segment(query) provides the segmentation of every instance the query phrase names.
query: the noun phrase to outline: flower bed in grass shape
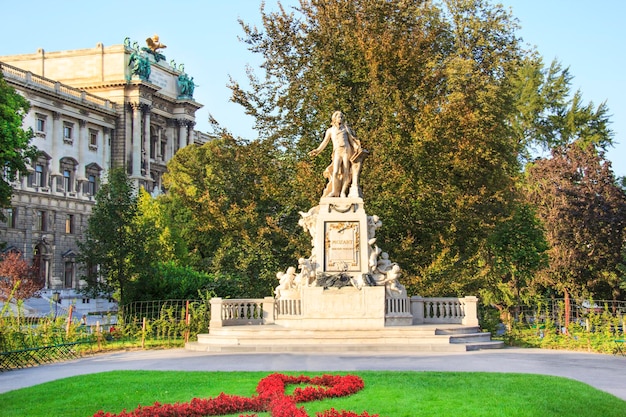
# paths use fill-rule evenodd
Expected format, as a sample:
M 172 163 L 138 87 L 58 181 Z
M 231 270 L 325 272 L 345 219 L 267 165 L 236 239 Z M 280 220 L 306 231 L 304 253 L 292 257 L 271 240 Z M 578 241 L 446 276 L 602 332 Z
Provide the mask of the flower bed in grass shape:
M 309 417 L 303 407 L 298 408 L 297 403 L 307 402 L 329 398 L 341 397 L 351 395 L 363 389 L 364 385 L 363 381 L 360 377 L 352 375 L 341 376 L 337 375 L 325 375 L 317 377 L 299 376 L 289 376 L 281 374 L 272 374 L 260 380 L 255 391 L 259 394 L 251 397 L 241 397 L 222 393 L 215 398 L 203 399 L 195 398 L 187 403 L 164 404 L 156 403 L 152 406 L 140 407 L 130 412 L 123 411 L 119 414 L 106 413 L 99 411 L 93 417 L 199 417 L 251 412 L 270 412 L 272 417 Z M 358 414 L 348 411 L 338 411 L 333 408 L 327 411 L 316 413 L 316 417 L 379 417 L 366 413 Z M 307 387 L 296 387 L 292 395 L 285 395 L 285 387 L 289 384 L 307 384 Z M 239 417 L 253 417 L 257 414 L 243 414 Z

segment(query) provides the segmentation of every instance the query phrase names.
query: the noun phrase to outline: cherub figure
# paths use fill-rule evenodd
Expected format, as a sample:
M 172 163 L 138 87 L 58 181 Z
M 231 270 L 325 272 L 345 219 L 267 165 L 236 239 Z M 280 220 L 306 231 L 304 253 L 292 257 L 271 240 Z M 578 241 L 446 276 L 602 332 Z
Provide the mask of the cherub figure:
M 315 271 L 311 262 L 310 259 L 300 258 L 298 262 L 300 270 L 299 277 L 299 286 L 309 286 L 315 283 Z
M 285 273 L 277 272 L 276 276 L 279 281 L 279 285 L 275 288 L 275 292 L 276 298 L 281 298 L 281 291 L 293 289 L 295 284 L 296 271 L 295 267 L 289 267 Z

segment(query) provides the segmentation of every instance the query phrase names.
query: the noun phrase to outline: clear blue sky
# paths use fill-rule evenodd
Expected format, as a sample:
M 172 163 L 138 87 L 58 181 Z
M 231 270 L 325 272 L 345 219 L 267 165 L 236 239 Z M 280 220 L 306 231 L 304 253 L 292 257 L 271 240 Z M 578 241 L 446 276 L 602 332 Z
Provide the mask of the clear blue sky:
M 248 138 L 253 137 L 251 120 L 246 117 L 240 107 L 229 102 L 230 92 L 226 87 L 229 75 L 244 83 L 246 64 L 257 65 L 256 59 L 237 38 L 242 34 L 237 18 L 250 23 L 259 23 L 259 0 L 193 0 L 134 2 L 111 0 L 96 2 L 77 0 L 32 0 L 23 2 L 7 1 L 0 5 L 0 55 L 32 53 L 41 48 L 47 51 L 93 48 L 98 42 L 108 46 L 122 43 L 125 37 L 142 44 L 146 38 L 156 33 L 167 47 L 163 52 L 169 60 L 185 64 L 185 69 L 198 85 L 193 97 L 205 106 L 196 113 L 196 129 L 207 130 L 209 113 L 235 134 Z M 606 101 L 610 111 L 616 146 L 609 150 L 608 157 L 612 162 L 616 175 L 626 176 L 626 89 L 622 74 L 626 64 L 626 52 L 624 46 L 626 39 L 626 0 L 501 0 L 505 7 L 510 7 L 522 26 L 520 33 L 526 43 L 536 47 L 547 63 L 556 58 L 572 72 L 574 90 L 580 89 L 586 102 L 597 104 Z M 267 8 L 274 8 L 276 0 L 266 0 Z M 284 0 L 283 5 L 297 4 L 297 0 Z

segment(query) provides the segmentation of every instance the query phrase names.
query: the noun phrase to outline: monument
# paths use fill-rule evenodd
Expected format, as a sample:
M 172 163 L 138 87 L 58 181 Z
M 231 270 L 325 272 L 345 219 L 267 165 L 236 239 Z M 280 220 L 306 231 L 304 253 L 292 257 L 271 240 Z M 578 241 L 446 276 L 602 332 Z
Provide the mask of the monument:
M 315 158 L 332 142 L 331 164 L 323 172 L 328 180 L 318 204 L 300 215 L 299 224 L 311 238 L 311 253 L 276 274 L 277 282 L 273 296 L 262 299 L 224 299 L 217 297 L 211 299 L 211 316 L 208 334 L 198 334 L 198 342 L 188 342 L 185 347 L 192 350 L 227 351 L 363 351 L 389 350 L 398 351 L 438 350 L 455 351 L 502 347 L 502 342 L 491 342 L 489 333 L 479 332 L 476 297 L 425 298 L 418 296 L 408 297 L 406 289 L 400 282 L 402 270 L 377 243 L 376 231 L 384 224 L 378 216 L 367 214 L 359 181 L 361 167 L 368 154 L 340 111 L 332 114 L 332 122 L 319 146 L 308 154 Z
M 297 301 L 301 309 L 299 316 L 276 320 L 283 326 L 305 328 L 361 328 L 384 327 L 385 321 L 386 299 L 395 299 L 405 306 L 403 313 L 396 317 L 392 324 L 410 325 L 412 321 L 406 290 L 399 281 L 402 270 L 399 265 L 390 261 L 387 254 L 376 244 L 376 230 L 383 225 L 377 215 L 367 215 L 358 179 L 362 165 L 368 153 L 362 146 L 341 111 L 336 111 L 320 145 L 308 154 L 313 157 L 319 155 L 330 142 L 333 148 L 330 165 L 325 169 L 324 174 L 328 181 L 318 205 L 305 212 L 300 212 L 301 218 L 299 223 L 311 237 L 312 252 L 309 258 L 301 258 L 298 262 L 299 272 L 292 266 L 276 275 L 280 282 L 274 291 L 279 311 L 286 310 Z

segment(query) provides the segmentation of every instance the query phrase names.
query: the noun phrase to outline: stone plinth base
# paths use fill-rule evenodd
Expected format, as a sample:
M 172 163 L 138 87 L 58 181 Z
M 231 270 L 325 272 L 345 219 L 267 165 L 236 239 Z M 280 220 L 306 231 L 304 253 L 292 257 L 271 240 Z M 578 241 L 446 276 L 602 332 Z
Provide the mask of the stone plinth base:
M 354 287 L 332 288 L 325 289 L 321 287 L 304 287 L 301 293 L 301 315 L 291 317 L 279 314 L 275 320 L 276 324 L 287 328 L 308 329 L 381 329 L 385 327 L 385 287 L 365 287 L 360 290 Z

